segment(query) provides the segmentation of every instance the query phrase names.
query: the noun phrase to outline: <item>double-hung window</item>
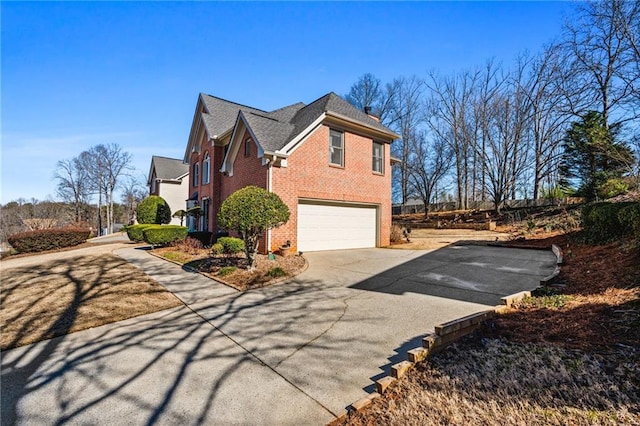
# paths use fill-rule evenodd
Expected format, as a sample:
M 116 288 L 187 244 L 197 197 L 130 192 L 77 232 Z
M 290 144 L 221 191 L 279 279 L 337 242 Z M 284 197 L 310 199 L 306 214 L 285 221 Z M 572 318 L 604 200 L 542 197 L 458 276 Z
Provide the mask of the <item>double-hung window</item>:
M 342 167 L 344 166 L 344 133 L 338 130 L 330 129 L 330 164 Z
M 210 181 L 210 157 L 208 153 L 206 153 L 202 165 L 202 184 L 204 185 L 209 183 Z
M 193 186 L 196 187 L 199 185 L 199 164 L 197 163 L 193 165 L 193 176 L 192 178 Z
M 384 174 L 384 146 L 382 143 L 374 142 L 373 141 L 372 164 L 372 169 L 374 173 Z

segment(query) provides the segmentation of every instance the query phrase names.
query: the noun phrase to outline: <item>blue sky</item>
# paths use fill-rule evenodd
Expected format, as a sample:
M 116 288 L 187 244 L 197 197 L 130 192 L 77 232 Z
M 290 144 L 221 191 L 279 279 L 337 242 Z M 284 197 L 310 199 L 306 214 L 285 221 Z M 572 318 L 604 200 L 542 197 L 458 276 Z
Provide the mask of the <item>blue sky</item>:
M 399 76 L 424 75 L 431 70 L 445 73 L 482 64 L 490 57 L 509 65 L 517 54 L 525 50 L 535 52 L 560 33 L 563 20 L 570 14 L 572 5 L 566 2 L 301 2 L 281 3 L 221 2 L 93 2 L 25 3 L 1 2 L 1 182 L 0 203 L 22 198 L 55 199 L 55 164 L 99 143 L 116 143 L 132 154 L 136 173 L 146 178 L 152 154 L 182 159 L 199 91 L 267 110 L 300 101 L 308 103 L 331 91 L 344 95 L 361 74 L 370 72 L 385 82 Z

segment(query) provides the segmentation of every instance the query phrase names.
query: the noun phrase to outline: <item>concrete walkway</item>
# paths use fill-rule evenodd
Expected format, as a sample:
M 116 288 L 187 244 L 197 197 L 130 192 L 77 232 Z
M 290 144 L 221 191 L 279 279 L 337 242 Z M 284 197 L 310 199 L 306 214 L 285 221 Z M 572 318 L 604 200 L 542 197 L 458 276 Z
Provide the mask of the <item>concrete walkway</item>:
M 535 287 L 540 278 L 552 272 L 555 259 L 551 253 L 470 246 L 451 246 L 434 252 L 374 249 L 308 253 L 309 270 L 289 282 L 243 294 L 159 259 L 138 248 L 122 248 L 115 252 L 163 284 L 185 303 L 184 307 L 140 317 L 2 353 L 2 424 L 10 424 L 13 419 L 6 417 L 5 401 L 13 402 L 18 424 L 70 423 L 75 424 L 324 424 L 372 388 L 373 381 L 387 373 L 391 364 L 404 359 L 406 350 L 419 345 L 422 336 L 431 331 L 436 324 L 476 312 L 496 303 L 500 296 Z

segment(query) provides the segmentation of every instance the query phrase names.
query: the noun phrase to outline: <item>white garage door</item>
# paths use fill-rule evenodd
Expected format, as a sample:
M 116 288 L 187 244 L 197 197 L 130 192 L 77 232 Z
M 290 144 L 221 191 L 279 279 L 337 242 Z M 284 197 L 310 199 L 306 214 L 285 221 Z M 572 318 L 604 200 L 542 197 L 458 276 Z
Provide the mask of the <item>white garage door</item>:
M 298 251 L 315 251 L 341 249 L 376 247 L 376 207 L 357 207 L 300 203 L 298 203 Z

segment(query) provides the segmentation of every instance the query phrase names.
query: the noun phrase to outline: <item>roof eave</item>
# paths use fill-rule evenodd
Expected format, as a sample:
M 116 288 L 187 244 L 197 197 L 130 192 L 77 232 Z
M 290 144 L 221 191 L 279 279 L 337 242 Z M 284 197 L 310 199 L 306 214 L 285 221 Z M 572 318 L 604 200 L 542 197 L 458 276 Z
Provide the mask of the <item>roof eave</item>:
M 357 128 L 362 131 L 372 135 L 378 137 L 392 141 L 401 137 L 393 132 L 389 131 L 385 131 L 369 125 L 360 121 L 351 118 L 335 112 L 329 111 L 325 112 L 327 118 L 337 120 L 341 122 L 345 123 Z

